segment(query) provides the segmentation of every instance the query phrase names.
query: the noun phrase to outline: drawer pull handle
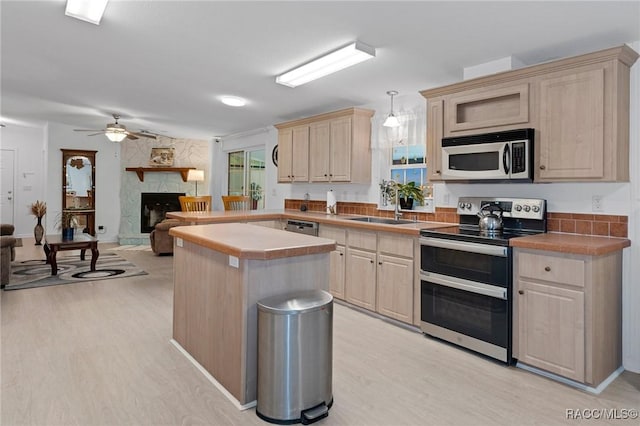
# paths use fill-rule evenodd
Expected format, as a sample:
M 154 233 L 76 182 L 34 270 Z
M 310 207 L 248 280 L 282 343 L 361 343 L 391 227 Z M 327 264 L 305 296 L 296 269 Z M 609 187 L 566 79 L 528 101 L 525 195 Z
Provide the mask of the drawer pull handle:
M 521 295 L 525 294 L 524 293 L 524 290 L 520 290 L 517 292 Z
M 548 266 L 547 266 L 544 268 L 546 272 L 550 272 L 551 270 L 552 269 Z
M 546 166 L 545 165 L 541 165 L 539 166 L 540 170 L 545 170 L 546 168 Z

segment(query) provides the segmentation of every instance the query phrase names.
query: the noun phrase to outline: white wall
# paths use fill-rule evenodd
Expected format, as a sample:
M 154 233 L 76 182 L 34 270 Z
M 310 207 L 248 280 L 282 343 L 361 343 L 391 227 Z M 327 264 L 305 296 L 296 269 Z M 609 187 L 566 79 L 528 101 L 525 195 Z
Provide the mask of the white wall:
M 14 186 L 14 223 L 15 229 L 14 234 L 18 237 L 32 237 L 36 219 L 30 213 L 30 205 L 37 200 L 47 201 L 45 185 L 47 165 L 45 160 L 46 138 L 46 126 L 22 126 L 9 124 L 4 128 L 0 129 L 0 148 L 14 151 L 15 155 Z

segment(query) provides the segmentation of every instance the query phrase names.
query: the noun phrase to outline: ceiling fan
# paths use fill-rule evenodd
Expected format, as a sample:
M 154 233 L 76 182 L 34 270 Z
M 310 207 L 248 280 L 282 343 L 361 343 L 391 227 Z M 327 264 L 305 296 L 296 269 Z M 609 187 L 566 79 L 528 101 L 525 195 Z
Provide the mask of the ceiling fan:
M 112 115 L 116 123 L 108 123 L 105 129 L 96 130 L 78 129 L 74 129 L 74 131 L 89 132 L 96 132 L 87 136 L 93 136 L 103 134 L 113 142 L 120 142 L 126 138 L 133 140 L 135 140 L 141 137 L 156 139 L 156 135 L 149 133 L 128 131 L 124 125 L 117 123 L 121 115 L 113 114 Z

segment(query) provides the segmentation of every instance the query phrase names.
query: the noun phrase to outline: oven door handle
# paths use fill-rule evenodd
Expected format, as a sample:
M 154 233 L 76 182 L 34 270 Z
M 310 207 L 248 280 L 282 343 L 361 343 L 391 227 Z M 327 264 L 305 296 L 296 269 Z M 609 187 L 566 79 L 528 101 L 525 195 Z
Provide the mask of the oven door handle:
M 420 244 L 423 245 L 441 248 L 488 255 L 503 257 L 508 257 L 508 251 L 507 247 L 473 243 L 456 241 L 430 237 L 421 237 L 419 240 Z
M 503 300 L 507 300 L 507 289 L 505 288 L 466 280 L 434 273 L 422 271 L 420 276 L 422 280 L 444 286 L 487 296 Z

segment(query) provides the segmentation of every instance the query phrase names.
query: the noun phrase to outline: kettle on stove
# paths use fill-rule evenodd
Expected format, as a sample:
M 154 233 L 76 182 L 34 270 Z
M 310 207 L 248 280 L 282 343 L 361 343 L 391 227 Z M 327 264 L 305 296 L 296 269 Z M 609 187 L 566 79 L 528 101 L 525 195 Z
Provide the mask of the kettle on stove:
M 503 212 L 500 206 L 491 204 L 486 204 L 480 207 L 480 211 L 476 214 L 479 218 L 479 227 L 481 231 L 489 231 L 494 232 L 501 231 L 503 227 L 502 212 Z M 496 211 L 500 212 L 498 214 L 494 213 Z

